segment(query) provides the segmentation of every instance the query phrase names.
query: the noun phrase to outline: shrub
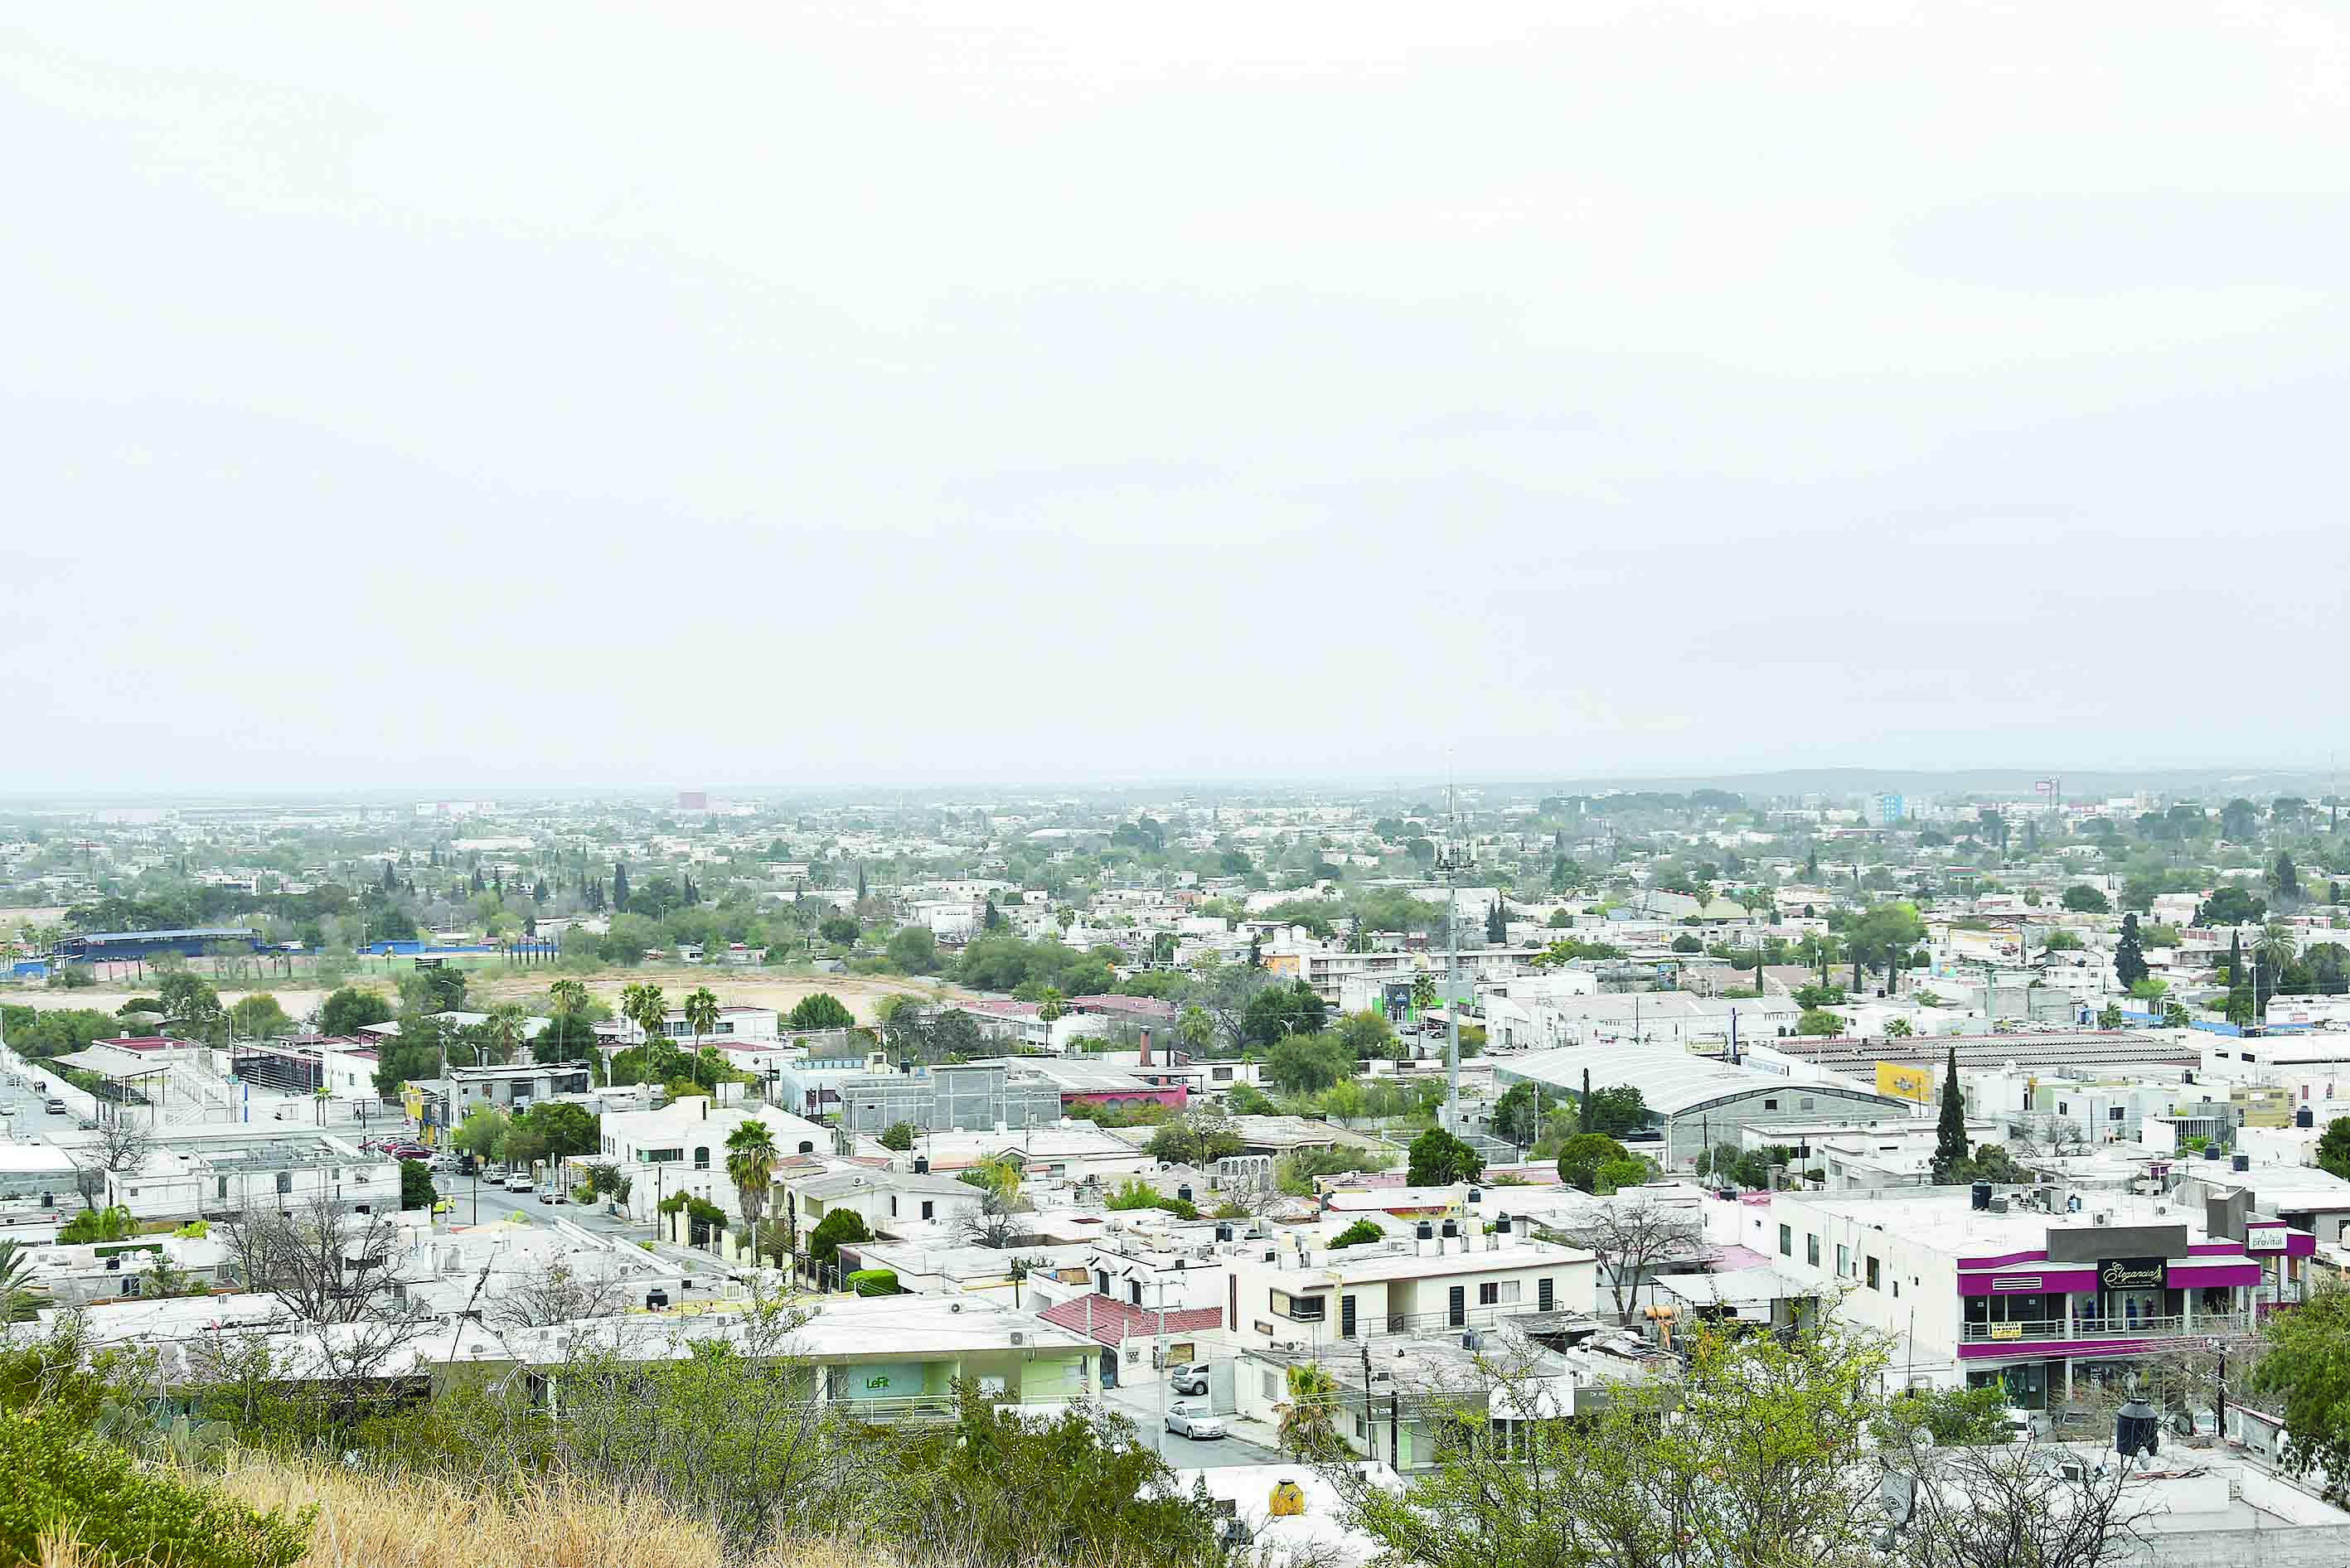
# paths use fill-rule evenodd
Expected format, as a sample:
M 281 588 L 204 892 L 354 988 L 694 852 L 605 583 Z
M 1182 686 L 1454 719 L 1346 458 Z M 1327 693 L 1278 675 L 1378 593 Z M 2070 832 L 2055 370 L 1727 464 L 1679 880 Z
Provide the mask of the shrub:
M 1374 1221 L 1365 1219 L 1357 1220 L 1332 1239 L 1329 1247 L 1333 1250 L 1381 1241 L 1386 1238 L 1386 1231 Z
M 123 1563 L 168 1563 L 178 1568 L 293 1568 L 307 1549 L 308 1514 L 291 1520 L 277 1512 L 260 1513 L 229 1499 L 141 1469 L 126 1452 L 96 1443 L 57 1407 L 0 1413 L 0 1470 L 10 1481 L 0 1500 L 0 1552 L 14 1562 L 40 1562 L 44 1535 L 69 1535 L 103 1560 Z
M 901 1293 L 895 1271 L 884 1269 L 867 1269 L 849 1272 L 843 1282 L 848 1290 L 860 1296 L 885 1296 Z
M 879 1136 L 877 1141 L 885 1148 L 894 1151 L 909 1151 L 914 1147 L 916 1130 L 910 1122 L 899 1121 L 886 1127 Z

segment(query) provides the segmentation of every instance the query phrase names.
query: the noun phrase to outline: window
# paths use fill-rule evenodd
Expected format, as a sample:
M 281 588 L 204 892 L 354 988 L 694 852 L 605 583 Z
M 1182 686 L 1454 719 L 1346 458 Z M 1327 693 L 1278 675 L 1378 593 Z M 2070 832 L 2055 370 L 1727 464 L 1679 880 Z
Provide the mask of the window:
M 1498 1283 L 1494 1282 L 1481 1282 L 1478 1286 L 1478 1305 L 1482 1306 L 1491 1306 L 1498 1304 Z
M 1778 1100 L 1774 1098 L 1768 1098 L 1763 1101 L 1762 1108 L 1768 1111 L 1775 1111 L 1778 1107 Z
M 1872 1291 L 1881 1290 L 1879 1260 L 1873 1256 L 1866 1258 L 1866 1286 Z
M 707 1170 L 710 1167 L 710 1149 L 708 1146 L 697 1146 L 694 1150 L 694 1168 L 698 1170 Z
M 1793 1234 L 1791 1225 L 1783 1223 L 1778 1226 L 1778 1250 L 1781 1255 L 1793 1257 Z
M 1318 1323 L 1325 1319 L 1326 1302 L 1325 1297 L 1311 1295 L 1295 1295 L 1277 1290 L 1270 1293 L 1271 1308 L 1274 1315 L 1295 1322 Z
M 276 1177 L 276 1189 L 278 1194 L 283 1195 L 290 1194 L 293 1189 L 293 1179 L 291 1171 L 279 1171 Z
M 1279 1401 L 1282 1393 L 1281 1379 L 1274 1372 L 1268 1371 L 1262 1373 L 1262 1388 L 1263 1397 L 1269 1401 Z
M 1838 1278 L 1849 1277 L 1851 1267 L 1849 1248 L 1843 1244 L 1838 1244 L 1835 1249 L 1835 1273 Z
M 921 1202 L 920 1216 L 923 1220 L 931 1220 L 934 1216 L 934 1200 L 925 1200 Z
M 1805 1240 L 1806 1263 L 1814 1269 L 1820 1265 L 1821 1251 L 1819 1239 L 1816 1234 L 1807 1232 Z
M 899 1199 L 893 1194 L 889 1199 L 889 1212 L 894 1219 L 899 1213 Z
M 2123 1120 L 2125 1116 L 2125 1107 L 2117 1105 L 2109 1108 L 2108 1117 L 2110 1121 L 2119 1122 Z
M 1807 1110 L 1814 1108 L 1814 1096 L 1802 1096 L 1799 1102 L 1799 1107 Z
M 1555 1282 L 1553 1279 L 1545 1277 L 1538 1282 L 1537 1307 L 1540 1312 L 1548 1313 L 1554 1310 L 1555 1298 Z
M 1357 1297 L 1349 1293 L 1341 1296 L 1341 1316 L 1340 1334 L 1342 1337 L 1352 1338 L 1356 1335 L 1357 1324 Z

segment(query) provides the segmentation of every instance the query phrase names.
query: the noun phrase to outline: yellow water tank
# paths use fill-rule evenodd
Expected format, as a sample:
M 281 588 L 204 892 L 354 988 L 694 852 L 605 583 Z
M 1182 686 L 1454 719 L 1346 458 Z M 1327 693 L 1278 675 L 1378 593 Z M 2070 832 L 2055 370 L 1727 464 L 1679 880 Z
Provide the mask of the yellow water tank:
M 1303 1490 L 1294 1480 L 1283 1479 L 1275 1483 L 1271 1490 L 1269 1501 L 1269 1515 L 1275 1518 L 1299 1516 L 1305 1512 L 1305 1501 Z

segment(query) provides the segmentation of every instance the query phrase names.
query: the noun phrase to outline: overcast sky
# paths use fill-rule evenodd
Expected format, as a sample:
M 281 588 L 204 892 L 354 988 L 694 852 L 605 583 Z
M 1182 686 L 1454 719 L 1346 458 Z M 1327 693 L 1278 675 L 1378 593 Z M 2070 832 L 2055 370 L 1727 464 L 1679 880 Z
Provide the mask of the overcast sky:
M 0 145 L 7 148 L 0 613 L 0 789 L 921 783 L 1244 776 L 1596 775 L 1853 763 L 1926 767 L 2327 762 L 2340 742 L 2350 254 L 2350 12 L 2244 5 L 523 5 L 484 6 L 41 5 L 0 32 Z

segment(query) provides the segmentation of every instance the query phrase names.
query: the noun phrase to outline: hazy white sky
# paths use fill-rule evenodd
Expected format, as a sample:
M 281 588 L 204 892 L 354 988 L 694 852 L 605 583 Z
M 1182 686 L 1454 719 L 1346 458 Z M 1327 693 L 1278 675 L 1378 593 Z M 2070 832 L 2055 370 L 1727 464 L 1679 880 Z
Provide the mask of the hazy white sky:
M 1597 774 L 1846 763 L 1925 767 L 2325 760 L 2338 745 L 2350 163 L 2350 13 L 2256 4 L 1302 5 L 43 5 L 0 31 L 0 146 L 8 149 L 0 546 L 0 788 L 919 782 L 1263 775 Z

